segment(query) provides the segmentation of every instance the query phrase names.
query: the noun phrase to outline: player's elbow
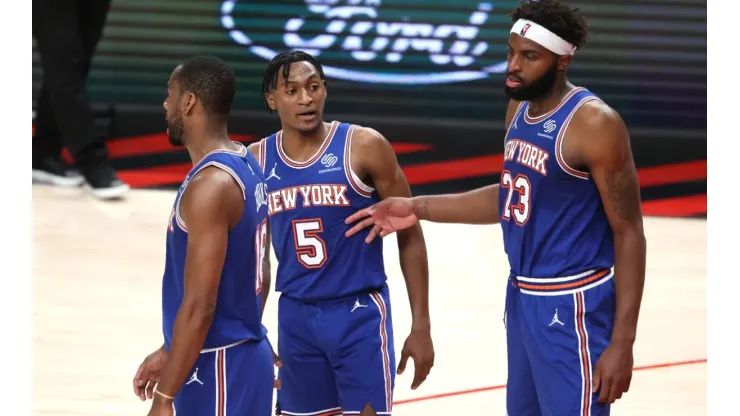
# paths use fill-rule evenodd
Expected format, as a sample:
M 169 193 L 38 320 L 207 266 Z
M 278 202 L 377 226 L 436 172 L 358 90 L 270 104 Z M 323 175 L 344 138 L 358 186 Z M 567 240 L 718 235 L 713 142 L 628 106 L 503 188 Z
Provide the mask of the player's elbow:
M 400 249 L 402 250 L 408 247 L 414 248 L 415 247 L 420 247 L 425 248 L 425 242 L 422 229 L 420 223 L 417 223 L 410 227 L 406 229 L 397 231 L 397 241 Z
M 399 253 L 402 259 L 416 259 L 412 261 L 418 261 L 426 263 L 427 255 L 426 245 L 421 226 L 418 223 L 407 229 L 397 232 L 397 241 Z
M 644 247 L 646 246 L 646 239 L 643 226 L 641 220 L 624 224 L 621 224 L 617 227 L 612 227 L 615 239 L 616 242 L 631 246 Z

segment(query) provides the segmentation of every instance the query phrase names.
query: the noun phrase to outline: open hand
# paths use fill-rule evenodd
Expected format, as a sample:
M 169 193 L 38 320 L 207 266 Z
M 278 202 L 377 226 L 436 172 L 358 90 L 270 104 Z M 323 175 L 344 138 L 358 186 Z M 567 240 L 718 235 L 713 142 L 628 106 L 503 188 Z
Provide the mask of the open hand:
M 355 234 L 373 224 L 373 226 L 365 240 L 368 244 L 377 236 L 384 237 L 396 231 L 409 228 L 418 222 L 418 218 L 414 212 L 412 200 L 409 198 L 391 197 L 381 201 L 376 204 L 356 212 L 345 220 L 345 224 L 350 224 L 359 220 L 364 219 L 345 233 L 346 238 Z
M 167 359 L 167 353 L 163 346 L 146 357 L 139 367 L 133 380 L 133 385 L 134 393 L 144 402 L 147 398 L 152 399 L 154 394 L 154 389 L 160 378 L 162 370 Z
M 401 374 L 405 371 L 406 363 L 410 356 L 414 361 L 414 378 L 411 387 L 413 391 L 420 386 L 425 380 L 434 364 L 434 357 L 435 355 L 431 335 L 429 330 L 418 329 L 420 330 L 412 330 L 411 334 L 407 337 L 402 350 L 397 373 Z

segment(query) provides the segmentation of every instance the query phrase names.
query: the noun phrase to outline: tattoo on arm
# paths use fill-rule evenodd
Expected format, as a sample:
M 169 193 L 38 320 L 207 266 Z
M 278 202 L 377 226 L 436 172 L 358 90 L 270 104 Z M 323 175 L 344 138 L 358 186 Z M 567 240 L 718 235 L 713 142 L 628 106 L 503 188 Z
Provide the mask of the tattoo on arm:
M 632 220 L 640 217 L 641 213 L 639 186 L 637 183 L 637 178 L 630 171 L 618 171 L 611 172 L 606 176 L 607 194 L 615 212 L 621 219 Z

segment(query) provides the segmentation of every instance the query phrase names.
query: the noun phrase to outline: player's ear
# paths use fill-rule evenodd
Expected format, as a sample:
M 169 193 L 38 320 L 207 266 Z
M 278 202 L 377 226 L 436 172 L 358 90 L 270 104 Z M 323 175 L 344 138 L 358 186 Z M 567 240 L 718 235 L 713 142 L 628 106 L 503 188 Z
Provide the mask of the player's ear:
M 188 92 L 184 93 L 183 95 L 182 106 L 183 104 L 182 113 L 185 115 L 189 115 L 194 107 L 196 101 L 196 97 L 194 93 L 188 91 Z
M 564 56 L 559 56 L 557 59 L 557 68 L 559 71 L 563 71 L 567 69 L 567 68 L 570 64 L 572 60 L 572 56 L 568 55 L 562 55 Z
M 268 91 L 265 96 L 266 96 L 267 103 L 269 107 L 272 111 L 276 111 L 277 109 L 274 97 L 272 93 Z

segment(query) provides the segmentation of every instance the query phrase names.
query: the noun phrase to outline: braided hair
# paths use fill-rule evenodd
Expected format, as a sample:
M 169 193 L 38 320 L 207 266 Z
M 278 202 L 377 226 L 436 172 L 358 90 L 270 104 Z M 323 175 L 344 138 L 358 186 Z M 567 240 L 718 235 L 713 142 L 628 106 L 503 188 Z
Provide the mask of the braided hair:
M 321 64 L 311 55 L 303 51 L 297 50 L 295 51 L 283 52 L 275 56 L 268 64 L 264 72 L 261 90 L 261 97 L 266 104 L 266 95 L 270 89 L 276 89 L 279 76 L 280 67 L 282 69 L 282 73 L 285 80 L 289 78 L 291 63 L 300 62 L 304 61 L 308 62 L 314 66 L 318 72 L 321 79 L 326 87 L 325 76 Z M 268 111 L 272 111 L 268 104 Z

